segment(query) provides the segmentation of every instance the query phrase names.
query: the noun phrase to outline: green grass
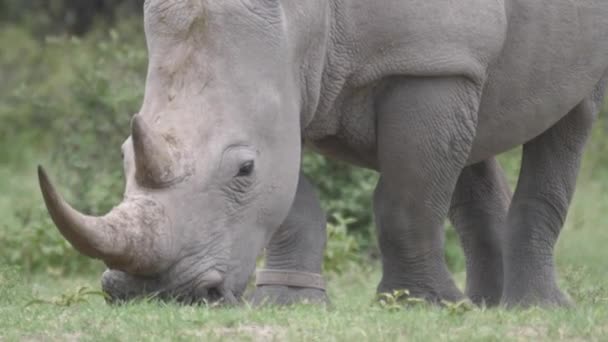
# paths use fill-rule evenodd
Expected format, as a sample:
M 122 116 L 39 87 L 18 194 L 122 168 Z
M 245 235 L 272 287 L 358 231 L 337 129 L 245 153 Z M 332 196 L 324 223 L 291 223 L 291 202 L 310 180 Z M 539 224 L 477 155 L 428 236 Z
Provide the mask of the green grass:
M 78 289 L 85 286 L 91 289 L 99 289 L 98 276 L 51 276 L 47 274 L 23 274 L 5 269 L 0 274 L 0 340 L 97 340 L 101 341 L 124 340 L 230 340 L 261 341 L 278 340 L 325 341 L 438 340 L 485 341 L 532 340 L 536 341 L 577 340 L 606 341 L 608 337 L 608 232 L 603 223 L 608 222 L 608 200 L 602 196 L 608 189 L 608 184 L 587 178 L 579 189 L 557 251 L 562 284 L 578 303 L 574 309 L 545 310 L 537 308 L 525 310 L 483 309 L 465 310 L 431 307 L 422 305 L 395 310 L 386 309 L 372 303 L 374 289 L 379 279 L 378 265 L 349 270 L 341 276 L 332 277 L 329 292 L 334 304 L 328 309 L 303 305 L 287 308 L 252 309 L 246 306 L 235 308 L 185 307 L 179 305 L 142 302 L 116 307 L 106 305 L 100 295 L 77 296 Z M 35 299 L 54 302 L 54 304 L 39 303 Z M 459 272 L 456 277 L 461 283 L 464 275 Z
M 608 294 L 605 290 L 586 294 L 575 309 L 543 310 L 536 308 L 523 311 L 507 311 L 499 309 L 477 309 L 464 312 L 421 305 L 399 310 L 387 310 L 371 303 L 372 293 L 379 276 L 378 272 L 354 272 L 333 280 L 330 290 L 334 306 L 328 309 L 302 305 L 289 308 L 253 309 L 249 307 L 229 308 L 186 307 L 148 302 L 143 302 L 117 307 L 107 306 L 99 296 L 84 297 L 86 301 L 67 306 L 60 304 L 28 304 L 35 298 L 49 299 L 62 294 L 74 294 L 80 286 L 98 287 L 95 278 L 53 278 L 36 276 L 18 284 L 19 288 L 11 290 L 11 297 L 3 298 L 0 307 L 0 340 L 97 340 L 101 341 L 124 340 L 244 340 L 265 341 L 269 340 L 338 341 L 450 340 L 533 340 L 537 341 L 572 340 L 605 340 L 608 336 Z M 596 278 L 584 272 L 578 284 L 591 288 Z

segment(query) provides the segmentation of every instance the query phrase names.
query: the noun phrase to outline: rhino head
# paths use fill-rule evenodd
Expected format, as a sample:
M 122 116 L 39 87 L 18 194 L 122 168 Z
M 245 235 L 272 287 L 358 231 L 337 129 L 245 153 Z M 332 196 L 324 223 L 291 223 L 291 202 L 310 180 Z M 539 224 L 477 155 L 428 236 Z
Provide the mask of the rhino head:
M 220 299 L 236 301 L 242 293 L 255 266 L 256 258 L 289 211 L 297 186 L 301 149 L 301 122 L 314 110 L 309 104 L 318 99 L 324 56 L 319 51 L 326 42 L 326 1 L 232 0 L 148 0 L 144 6 L 144 18 L 149 57 L 144 103 L 132 120 L 131 135 L 122 146 L 126 187 L 123 201 L 103 217 L 88 216 L 75 210 L 59 196 L 43 169 L 39 169 L 40 185 L 48 211 L 62 235 L 80 252 L 89 257 L 100 259 L 109 267 L 102 277 L 102 287 L 113 299 L 124 300 L 137 296 L 152 294 L 185 302 Z

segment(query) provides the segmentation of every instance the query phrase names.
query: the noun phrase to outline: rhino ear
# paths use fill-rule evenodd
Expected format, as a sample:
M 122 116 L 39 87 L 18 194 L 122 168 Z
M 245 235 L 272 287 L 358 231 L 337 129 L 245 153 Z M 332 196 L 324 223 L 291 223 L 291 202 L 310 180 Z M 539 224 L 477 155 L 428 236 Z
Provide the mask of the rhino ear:
M 135 157 L 136 171 L 136 177 L 137 181 L 146 186 L 155 187 L 159 187 L 169 183 L 176 178 L 175 172 L 176 164 L 170 149 L 165 139 L 151 129 L 140 115 L 136 114 L 133 118 L 131 123 L 132 139 Z

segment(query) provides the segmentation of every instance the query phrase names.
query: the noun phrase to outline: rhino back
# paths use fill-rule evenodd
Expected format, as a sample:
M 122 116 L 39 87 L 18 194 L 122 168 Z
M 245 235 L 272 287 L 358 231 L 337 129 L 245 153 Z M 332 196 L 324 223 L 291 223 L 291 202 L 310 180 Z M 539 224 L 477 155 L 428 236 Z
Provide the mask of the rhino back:
M 376 95 L 382 91 L 384 81 L 392 76 L 405 75 L 428 77 L 455 76 L 464 76 L 481 83 L 488 65 L 500 53 L 506 34 L 506 15 L 503 1 L 471 0 L 450 1 L 446 0 L 389 0 L 380 2 L 333 0 L 333 28 L 322 83 L 320 100 L 314 117 L 304 129 L 304 137 L 308 144 L 326 155 L 371 168 L 375 168 L 376 137 L 374 104 Z
M 334 25 L 321 92 L 321 96 L 314 119 L 304 128 L 304 138 L 320 152 L 374 169 L 376 147 L 374 102 L 386 78 L 396 75 L 435 77 L 463 76 L 479 83 L 482 93 L 477 134 L 470 163 L 482 160 L 527 142 L 550 127 L 590 94 L 608 67 L 608 2 L 601 0 L 465 0 L 459 1 L 437 0 L 389 0 L 379 3 L 360 0 L 352 1 L 334 0 Z

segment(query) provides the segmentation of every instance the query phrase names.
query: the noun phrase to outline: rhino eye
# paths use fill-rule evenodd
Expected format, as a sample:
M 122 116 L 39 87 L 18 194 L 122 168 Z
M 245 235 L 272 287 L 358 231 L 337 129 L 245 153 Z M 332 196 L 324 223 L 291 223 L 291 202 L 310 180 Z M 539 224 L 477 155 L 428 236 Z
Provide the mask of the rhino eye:
M 252 173 L 254 169 L 254 161 L 247 161 L 240 166 L 239 171 L 237 175 L 237 177 L 243 177 L 250 176 Z

